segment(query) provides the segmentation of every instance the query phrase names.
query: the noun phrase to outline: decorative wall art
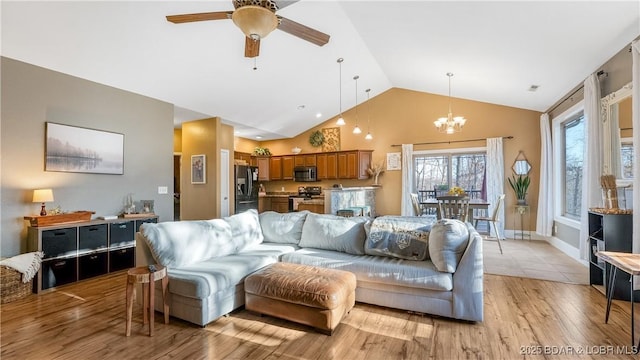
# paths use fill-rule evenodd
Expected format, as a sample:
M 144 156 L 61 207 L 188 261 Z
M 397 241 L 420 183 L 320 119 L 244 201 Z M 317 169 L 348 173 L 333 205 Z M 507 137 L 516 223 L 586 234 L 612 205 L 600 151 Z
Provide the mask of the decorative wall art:
M 191 155 L 191 184 L 206 184 L 206 155 L 202 154 L 203 155 Z
M 322 133 L 324 137 L 325 141 L 322 145 L 322 149 L 324 152 L 335 151 L 340 151 L 340 127 L 335 127 L 333 128 L 326 128 L 322 129 Z
M 124 174 L 124 134 L 47 122 L 46 127 L 45 171 L 110 174 Z
M 400 152 L 396 152 L 394 153 L 387 153 L 387 169 L 385 170 L 401 170 L 402 166 L 401 165 L 401 154 Z

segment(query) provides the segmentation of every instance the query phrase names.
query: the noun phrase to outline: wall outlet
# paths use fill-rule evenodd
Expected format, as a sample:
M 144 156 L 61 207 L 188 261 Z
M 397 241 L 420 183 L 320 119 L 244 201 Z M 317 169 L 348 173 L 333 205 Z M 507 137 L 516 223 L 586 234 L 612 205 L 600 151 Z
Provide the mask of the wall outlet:
M 168 194 L 168 187 L 166 186 L 159 186 L 158 189 L 158 194 Z

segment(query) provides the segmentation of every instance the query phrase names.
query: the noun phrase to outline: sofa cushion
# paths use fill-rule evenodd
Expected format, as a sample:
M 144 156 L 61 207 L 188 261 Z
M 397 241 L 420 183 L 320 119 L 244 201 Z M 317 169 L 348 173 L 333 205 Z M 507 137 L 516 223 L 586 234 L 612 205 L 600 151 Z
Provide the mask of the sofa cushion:
M 362 281 L 381 284 L 439 291 L 451 291 L 453 287 L 453 274 L 438 271 L 431 261 L 410 261 L 396 258 L 366 255 L 355 255 L 333 251 L 308 248 L 304 248 L 281 256 L 281 261 L 349 271 L 356 275 L 358 284 Z
M 238 252 L 250 245 L 261 243 L 264 240 L 257 210 L 251 208 L 250 210 L 224 218 L 224 219 L 230 226 L 231 230 L 232 240 L 235 246 L 234 254 Z
M 410 260 L 425 260 L 428 255 L 428 250 L 429 234 L 433 220 L 432 218 L 420 217 L 392 216 L 383 216 L 375 218 L 368 230 L 367 238 L 365 244 L 365 253 L 370 255 L 387 256 Z
M 429 252 L 431 259 L 438 270 L 443 272 L 454 273 L 461 258 L 469 242 L 469 229 L 465 223 L 459 220 L 453 219 L 440 219 L 432 226 L 429 238 Z
M 259 220 L 265 242 L 278 243 L 293 244 L 297 245 L 300 241 L 302 235 L 302 231 L 305 220 L 309 211 L 305 211 L 285 213 L 280 213 L 272 211 L 267 211 L 259 214 Z
M 360 255 L 364 255 L 364 242 L 366 237 L 364 229 L 364 225 L 367 219 L 362 217 L 353 217 L 349 218 L 327 214 L 322 214 L 308 213 L 302 229 L 302 236 L 298 246 L 343 252 L 351 254 Z
M 180 267 L 212 258 L 225 256 L 236 252 L 236 246 L 232 241 L 232 232 L 229 223 L 221 219 L 185 221 L 154 223 L 146 223 L 141 226 L 140 231 L 156 262 L 169 268 Z

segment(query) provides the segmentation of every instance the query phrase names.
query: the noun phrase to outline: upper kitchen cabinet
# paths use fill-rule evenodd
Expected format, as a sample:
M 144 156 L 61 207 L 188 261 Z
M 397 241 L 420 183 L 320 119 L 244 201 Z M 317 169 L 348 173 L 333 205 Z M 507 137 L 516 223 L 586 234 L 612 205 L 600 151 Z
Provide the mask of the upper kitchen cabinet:
M 295 155 L 294 160 L 295 166 L 317 166 L 317 158 L 316 154 L 306 154 L 304 155 Z
M 259 167 L 258 168 L 258 180 L 261 181 L 268 181 L 271 179 L 270 176 L 270 157 L 254 157 L 253 161 L 255 161 L 255 166 Z
M 370 177 L 366 170 L 371 166 L 372 154 L 372 150 L 355 150 L 353 151 L 345 151 L 337 153 L 337 169 L 339 179 L 366 179 Z

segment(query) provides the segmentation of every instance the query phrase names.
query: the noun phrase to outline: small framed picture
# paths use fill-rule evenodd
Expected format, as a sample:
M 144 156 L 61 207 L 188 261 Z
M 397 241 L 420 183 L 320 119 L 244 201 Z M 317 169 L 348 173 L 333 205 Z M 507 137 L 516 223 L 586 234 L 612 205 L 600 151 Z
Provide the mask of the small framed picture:
M 388 171 L 393 170 L 400 170 L 402 169 L 401 162 L 401 155 L 400 151 L 395 153 L 387 153 L 387 169 Z
M 141 213 L 154 213 L 154 200 L 140 200 L 140 208 L 139 208 Z
M 191 155 L 191 184 L 206 184 L 206 155 L 202 154 L 203 155 Z

